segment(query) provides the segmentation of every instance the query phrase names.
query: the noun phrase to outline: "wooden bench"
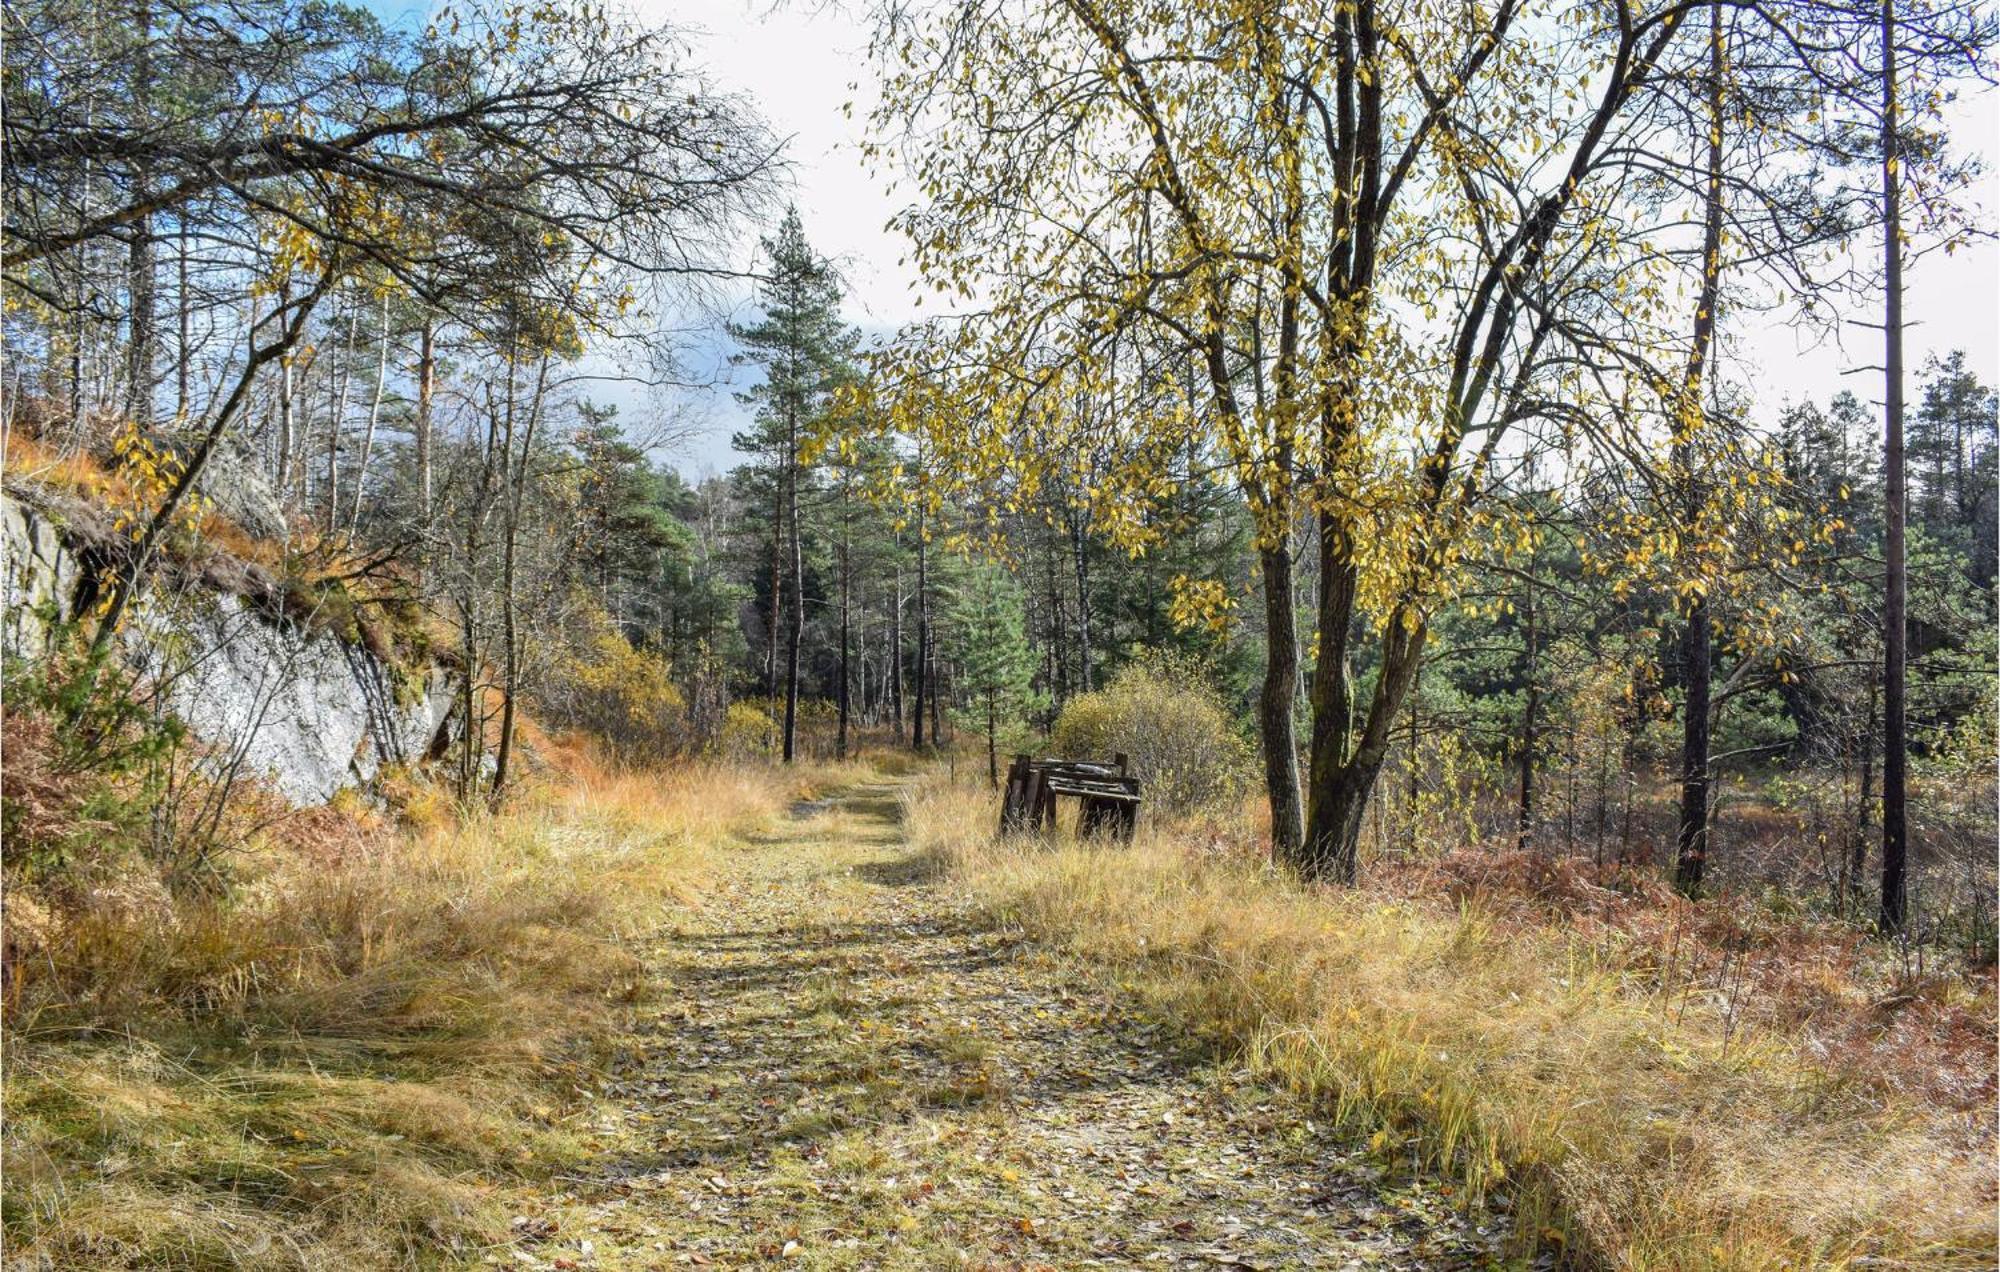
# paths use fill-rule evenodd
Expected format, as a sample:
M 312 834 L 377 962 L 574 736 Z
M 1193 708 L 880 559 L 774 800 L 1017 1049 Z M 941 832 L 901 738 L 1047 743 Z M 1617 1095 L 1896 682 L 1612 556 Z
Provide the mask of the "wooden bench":
M 1109 833 L 1125 843 L 1133 840 L 1141 797 L 1139 779 L 1130 775 L 1128 757 L 1121 752 L 1111 762 L 1038 759 L 1025 754 L 1016 755 L 1009 770 L 1000 818 L 1002 835 L 1055 827 L 1057 799 L 1065 795 L 1080 801 L 1079 833 L 1087 836 Z

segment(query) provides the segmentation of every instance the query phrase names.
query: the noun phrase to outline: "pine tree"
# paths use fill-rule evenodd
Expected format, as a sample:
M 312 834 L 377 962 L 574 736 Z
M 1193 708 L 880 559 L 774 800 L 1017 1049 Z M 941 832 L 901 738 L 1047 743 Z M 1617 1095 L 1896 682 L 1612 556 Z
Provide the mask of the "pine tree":
M 959 585 L 952 589 L 946 616 L 960 688 L 968 701 L 969 722 L 985 734 L 990 784 L 998 786 L 998 740 L 1002 725 L 1023 719 L 1038 706 L 1031 688 L 1036 660 L 1027 638 L 1025 604 L 1021 586 L 1003 566 L 983 561 L 972 567 Z
M 855 336 L 839 317 L 841 286 L 832 264 L 812 251 L 796 206 L 789 209 L 776 235 L 761 240 L 767 271 L 757 293 L 763 317 L 753 324 L 731 327 L 731 333 L 744 350 L 735 360 L 762 368 L 764 381 L 739 397 L 755 408 L 755 427 L 733 439 L 738 449 L 756 456 L 753 484 L 768 497 L 772 513 L 770 527 L 771 591 L 765 655 L 765 691 L 776 700 L 780 630 L 783 623 L 785 704 L 781 754 L 788 764 L 795 756 L 800 650 L 805 627 L 803 530 L 800 517 L 802 487 L 814 479 L 802 456 L 803 446 L 838 385 L 850 374 Z

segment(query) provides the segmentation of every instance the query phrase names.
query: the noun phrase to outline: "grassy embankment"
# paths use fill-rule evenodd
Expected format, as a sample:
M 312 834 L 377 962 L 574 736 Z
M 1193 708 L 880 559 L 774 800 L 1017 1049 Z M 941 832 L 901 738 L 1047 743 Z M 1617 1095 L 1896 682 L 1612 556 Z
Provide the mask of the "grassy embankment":
M 909 825 L 917 844 L 943 857 L 993 911 L 1103 967 L 1144 1003 L 1323 1103 L 1389 1160 L 1454 1175 L 1467 1194 L 1514 1208 L 1523 1229 L 1590 1262 L 1628 1268 L 1991 1267 L 1995 1256 L 1993 1082 L 1995 1005 L 1991 970 L 1914 978 L 1884 949 L 1849 929 L 1810 925 L 1721 901 L 1690 907 L 1656 884 L 1606 878 L 1517 854 L 1456 855 L 1423 867 L 1379 868 L 1359 891 L 1303 889 L 1262 865 L 1248 819 L 1148 828 L 1131 850 L 993 841 L 991 792 L 941 783 L 912 799 Z
M 5 1233 L 9 1257 L 67 1266 L 366 1268 L 473 1255 L 508 1240 L 509 1194 L 573 1163 L 579 1148 L 562 1121 L 593 1075 L 592 1042 L 614 1027 L 622 1004 L 645 990 L 628 941 L 660 925 L 663 910 L 691 897 L 735 837 L 780 817 L 790 800 L 853 776 L 837 768 L 691 767 L 667 773 L 617 774 L 583 763 L 500 814 L 387 823 L 380 815 L 325 810 L 283 823 L 233 863 L 234 885 L 222 896 L 174 896 L 140 870 L 60 896 L 10 889 L 8 921 L 13 982 L 7 1018 Z

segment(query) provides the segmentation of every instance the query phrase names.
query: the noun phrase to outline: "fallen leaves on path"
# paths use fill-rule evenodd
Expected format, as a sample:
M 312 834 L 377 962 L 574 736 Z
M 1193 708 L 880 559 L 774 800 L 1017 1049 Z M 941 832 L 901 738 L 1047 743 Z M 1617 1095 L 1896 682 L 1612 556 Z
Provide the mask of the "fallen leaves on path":
M 1168 1026 L 1129 1018 L 1119 1002 L 1073 968 L 984 921 L 927 870 L 898 833 L 894 788 L 883 785 L 797 810 L 790 825 L 743 850 L 735 877 L 647 944 L 657 989 L 639 1015 L 614 1079 L 586 1105 L 575 1130 L 597 1146 L 591 1171 L 516 1223 L 522 1241 L 485 1261 L 524 1267 L 609 1269 L 776 1266 L 810 1269 L 964 1269 L 1012 1272 L 1078 1268 L 1262 1269 L 1479 1268 L 1499 1262 L 1503 1225 L 1460 1215 L 1440 1188 L 1386 1179 L 1367 1145 L 1332 1136 L 1292 1099 L 1198 1058 Z

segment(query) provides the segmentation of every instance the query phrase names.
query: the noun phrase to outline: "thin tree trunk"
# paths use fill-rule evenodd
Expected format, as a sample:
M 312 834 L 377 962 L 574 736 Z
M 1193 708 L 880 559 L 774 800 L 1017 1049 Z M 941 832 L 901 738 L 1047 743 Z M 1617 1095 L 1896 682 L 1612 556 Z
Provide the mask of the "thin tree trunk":
M 1575 754 L 1574 738 L 1572 734 L 1571 754 L 1567 757 L 1565 814 L 1564 819 L 1564 855 L 1573 855 L 1575 846 L 1575 824 L 1578 801 L 1578 761 L 1581 757 Z
M 1535 591 L 1533 581 L 1534 562 L 1531 554 L 1527 579 L 1524 589 L 1524 692 L 1517 825 L 1517 844 L 1524 851 L 1532 848 L 1535 836 L 1535 784 L 1539 718 L 1538 637 Z
M 904 693 L 903 611 L 905 602 L 901 564 L 899 559 L 894 567 L 893 598 L 888 629 L 887 689 L 895 739 L 900 744 L 905 736 Z
M 1882 202 L 1884 219 L 1885 461 L 1885 555 L 1882 814 L 1882 888 L 1879 923 L 1884 933 L 1901 933 L 1907 922 L 1906 869 L 1906 727 L 1907 589 L 1905 527 L 1907 512 L 1904 441 L 1903 292 L 1901 239 L 1899 107 L 1897 77 L 1897 32 L 1894 0 L 1882 0 L 1881 21 L 1883 55 Z
M 503 576 L 502 587 L 504 658 L 504 697 L 491 798 L 497 803 L 504 793 L 513 746 L 521 650 L 515 582 L 519 532 L 533 444 L 547 383 L 548 355 L 541 356 L 518 458 L 513 447 L 513 422 L 515 410 L 510 396 L 503 456 L 510 485 L 502 563 Z
M 1413 857 L 1417 849 L 1417 820 L 1420 797 L 1418 757 L 1418 744 L 1420 736 L 1420 722 L 1419 717 L 1421 692 L 1420 667 L 1413 681 L 1408 703 L 1408 740 L 1406 745 L 1406 849 Z
M 771 588 L 770 607 L 767 620 L 767 647 L 765 653 L 765 706 L 768 721 L 765 742 L 767 753 L 775 748 L 778 739 L 775 735 L 778 693 L 780 630 L 784 592 L 784 547 L 785 531 L 782 476 L 774 485 L 775 506 L 773 512 L 770 570 Z
M 482 553 L 481 532 L 491 496 L 494 462 L 499 436 L 499 412 L 493 409 L 489 389 L 487 436 L 473 502 L 466 517 L 464 571 L 460 600 L 463 676 L 462 695 L 464 718 L 460 752 L 459 798 L 468 802 L 476 793 L 484 745 L 483 692 L 480 687 L 480 614 L 478 568 Z M 511 401 L 512 383 L 507 390 Z
M 928 579 L 925 510 L 920 497 L 917 526 L 917 562 L 918 570 L 916 599 L 918 622 L 911 742 L 913 749 L 920 751 L 924 748 L 927 695 L 933 690 L 929 678 L 929 638 L 927 592 Z
M 358 331 L 359 309 L 357 305 L 352 312 L 341 366 L 336 369 L 339 377 L 339 388 L 329 426 L 327 450 L 327 532 L 330 536 L 337 531 L 339 514 L 339 453 L 352 378 L 351 366 Z
M 280 357 L 277 453 L 274 483 L 280 501 L 287 499 L 292 476 L 291 463 L 295 423 L 294 400 L 296 389 L 294 357 L 288 348 Z M 280 283 L 279 306 L 281 310 L 290 302 L 290 281 Z
M 417 564 L 419 591 L 428 583 L 429 543 L 433 522 L 433 408 L 436 372 L 435 323 L 431 315 L 426 312 L 419 333 L 417 380 L 417 400 L 414 424 L 414 441 L 417 489 Z
M 944 725 L 947 718 L 942 711 L 942 692 L 940 688 L 936 650 L 936 632 L 926 616 L 926 626 L 930 629 L 926 644 L 927 652 L 926 660 L 927 700 L 930 717 L 932 744 L 934 748 L 947 741 L 944 731 Z
M 129 342 L 127 353 L 127 417 L 143 431 L 153 426 L 153 375 L 156 351 L 156 282 L 152 217 L 143 215 L 132 222 L 128 256 Z M 144 118 L 152 87 L 151 30 L 151 5 L 141 0 L 134 15 L 135 45 L 131 91 Z M 144 204 L 150 197 L 150 171 L 142 163 L 135 174 L 133 201 Z
M 349 529 L 350 538 L 357 536 L 363 508 L 365 481 L 384 396 L 389 345 L 389 309 L 386 293 L 382 301 L 381 324 L 377 379 L 354 479 L 355 490 L 352 516 Z
M 176 423 L 185 423 L 189 408 L 192 349 L 190 323 L 192 307 L 188 292 L 189 235 L 187 215 L 184 210 L 180 218 L 178 239 L 176 296 L 177 301 Z
M 1866 869 L 1873 798 L 1874 760 L 1877 737 L 1878 686 L 1870 679 L 1867 712 L 1860 749 L 1859 791 L 1846 893 L 1842 898 L 1843 904 L 1853 903 L 1857 914 Z
M 1705 196 L 1702 274 L 1676 429 L 1676 467 L 1684 498 L 1685 534 L 1694 532 L 1704 500 L 1695 468 L 1693 433 L 1703 423 L 1702 397 L 1706 364 L 1715 329 L 1720 277 L 1723 218 L 1724 42 L 1721 4 L 1710 5 L 1710 53 L 1707 91 L 1709 139 Z M 1684 689 L 1680 812 L 1677 826 L 1675 882 L 1680 891 L 1692 895 L 1701 890 L 1706 870 L 1709 845 L 1712 624 L 1706 592 L 1699 588 L 1690 595 L 1681 643 Z
M 851 533 L 847 484 L 844 474 L 841 489 L 840 601 L 840 634 L 837 737 L 836 757 L 843 760 L 847 757 L 850 725 L 851 659 Z
M 150 430 L 155 422 L 153 408 L 153 375 L 156 352 L 156 285 L 151 218 L 142 218 L 134 224 L 128 263 L 130 313 L 130 341 L 127 351 L 127 416 L 140 430 Z
M 1598 748 L 1597 801 L 1594 849 L 1594 864 L 1601 868 L 1604 863 L 1604 849 L 1609 816 L 1609 738 L 1600 736 Z
M 784 716 L 782 758 L 787 765 L 795 760 L 800 654 L 804 623 L 802 532 L 800 523 L 798 494 L 799 470 L 797 423 L 795 417 L 788 427 L 786 469 L 786 514 L 789 525 L 791 588 L 786 654 L 786 696 Z
M 1092 639 L 1090 617 L 1089 579 L 1085 537 L 1081 517 L 1072 509 L 1068 517 L 1074 570 L 1078 591 L 1077 624 L 1078 646 L 1078 683 L 1082 692 L 1089 693 L 1094 687 L 1092 668 Z
M 1052 533 L 1044 537 L 1044 564 L 1050 611 L 1049 662 L 1054 711 L 1059 712 L 1071 695 L 1070 664 L 1063 592 L 1054 537 Z

